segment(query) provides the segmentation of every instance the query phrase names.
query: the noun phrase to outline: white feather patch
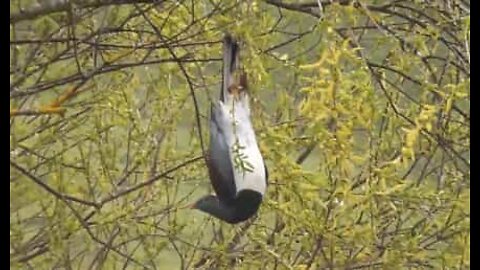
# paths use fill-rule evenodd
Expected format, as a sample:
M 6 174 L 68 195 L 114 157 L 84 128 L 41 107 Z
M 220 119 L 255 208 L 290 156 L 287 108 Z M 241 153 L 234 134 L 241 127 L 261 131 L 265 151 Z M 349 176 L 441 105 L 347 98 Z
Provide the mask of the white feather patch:
M 227 143 L 230 150 L 230 158 L 234 168 L 234 177 L 237 193 L 243 190 L 252 190 L 264 194 L 266 189 L 266 184 L 265 165 L 258 146 L 252 124 L 250 118 L 250 112 L 247 94 L 244 92 L 239 95 L 239 99 L 235 101 L 233 97 L 228 97 L 225 103 L 219 102 L 222 109 L 222 125 L 225 127 Z M 241 160 L 246 164 L 248 168 L 244 169 L 239 166 L 235 166 L 235 158 L 234 147 L 236 147 L 242 156 Z

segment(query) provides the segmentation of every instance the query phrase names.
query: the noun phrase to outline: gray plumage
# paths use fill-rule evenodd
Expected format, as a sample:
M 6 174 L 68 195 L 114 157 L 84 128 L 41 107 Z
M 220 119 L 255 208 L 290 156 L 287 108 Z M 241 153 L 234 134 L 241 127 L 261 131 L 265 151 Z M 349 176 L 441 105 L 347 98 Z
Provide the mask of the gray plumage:
M 210 214 L 222 220 L 233 224 L 246 220 L 256 213 L 261 203 L 266 189 L 267 179 L 267 170 L 257 144 L 250 116 L 249 100 L 247 89 L 246 75 L 243 71 L 238 75 L 238 58 L 239 48 L 236 40 L 227 34 L 224 39 L 223 52 L 222 86 L 219 101 L 212 106 L 210 124 L 210 145 L 207 160 L 210 180 L 216 195 L 207 195 L 196 202 L 193 207 Z M 233 166 L 233 161 L 238 161 L 233 150 L 236 147 L 241 150 L 241 155 L 247 164 L 252 167 L 247 170 Z

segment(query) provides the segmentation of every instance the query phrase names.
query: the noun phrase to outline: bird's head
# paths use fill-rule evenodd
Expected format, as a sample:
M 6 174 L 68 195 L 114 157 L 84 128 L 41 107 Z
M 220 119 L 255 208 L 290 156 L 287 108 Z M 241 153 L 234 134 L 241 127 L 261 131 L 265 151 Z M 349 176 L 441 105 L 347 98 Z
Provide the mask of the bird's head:
M 221 220 L 231 224 L 234 224 L 245 221 L 251 217 L 257 212 L 263 197 L 260 193 L 254 191 L 248 190 L 243 190 L 239 192 L 239 193 L 235 201 L 232 205 L 228 205 L 218 200 L 216 196 L 212 195 L 208 195 L 201 198 L 195 203 L 190 207 L 207 213 Z
M 235 218 L 235 209 L 231 207 L 228 207 L 219 201 L 217 197 L 213 195 L 208 195 L 201 198 L 192 205 L 191 206 L 192 209 L 196 209 L 209 214 L 221 220 L 231 224 L 234 224 L 238 222 Z

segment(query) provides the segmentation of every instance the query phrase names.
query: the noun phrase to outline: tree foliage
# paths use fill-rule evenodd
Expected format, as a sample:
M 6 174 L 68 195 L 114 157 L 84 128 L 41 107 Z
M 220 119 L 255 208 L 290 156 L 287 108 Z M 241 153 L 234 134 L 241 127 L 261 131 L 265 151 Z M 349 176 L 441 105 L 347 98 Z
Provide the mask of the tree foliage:
M 10 255 L 12 268 L 146 269 L 326 269 L 469 268 L 470 137 L 470 2 L 462 0 L 318 1 L 253 0 L 247 1 L 121 1 L 99 0 L 73 1 L 31 1 L 10 1 Z M 226 31 L 242 39 L 242 62 L 249 77 L 252 115 L 259 143 L 270 171 L 268 192 L 257 217 L 239 226 L 228 225 L 185 206 L 211 191 L 203 156 L 208 143 L 208 120 L 211 102 L 218 98 L 221 76 L 221 39 Z

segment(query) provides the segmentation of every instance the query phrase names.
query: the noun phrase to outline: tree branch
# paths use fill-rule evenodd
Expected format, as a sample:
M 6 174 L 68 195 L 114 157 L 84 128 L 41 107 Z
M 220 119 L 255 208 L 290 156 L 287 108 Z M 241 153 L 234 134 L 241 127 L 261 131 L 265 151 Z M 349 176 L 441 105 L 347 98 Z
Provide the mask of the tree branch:
M 164 1 L 158 0 L 92 0 L 88 1 L 74 0 L 70 1 L 66 0 L 56 0 L 54 1 L 45 1 L 40 5 L 36 5 L 24 10 L 20 10 L 19 12 L 13 13 L 10 16 L 10 22 L 11 24 L 27 20 L 32 20 L 42 16 L 47 15 L 53 13 L 61 12 L 65 12 L 69 10 L 71 5 L 75 5 L 75 7 L 80 8 L 97 8 L 105 6 L 114 5 L 119 5 L 139 3 L 160 3 Z

